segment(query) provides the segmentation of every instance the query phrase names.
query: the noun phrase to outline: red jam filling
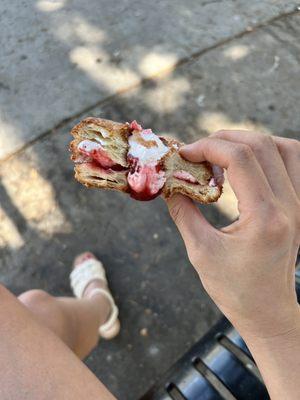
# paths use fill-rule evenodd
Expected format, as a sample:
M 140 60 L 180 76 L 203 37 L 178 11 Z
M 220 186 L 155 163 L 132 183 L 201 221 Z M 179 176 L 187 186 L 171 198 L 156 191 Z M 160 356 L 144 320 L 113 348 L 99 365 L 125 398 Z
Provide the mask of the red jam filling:
M 85 140 L 79 144 L 78 149 L 81 155 L 78 159 L 78 163 L 88 163 L 91 167 L 105 170 L 107 173 L 115 171 L 128 171 L 127 179 L 128 183 L 128 190 L 132 198 L 143 201 L 148 201 L 158 197 L 161 193 L 166 180 L 164 171 L 158 157 L 157 161 L 149 159 L 146 162 L 145 157 L 140 160 L 139 156 L 134 156 L 128 153 L 127 160 L 129 168 L 124 167 L 112 160 L 108 155 L 100 143 L 89 140 Z M 188 172 L 182 170 L 180 171 L 175 171 L 173 175 L 176 178 L 194 184 L 198 184 L 197 180 Z M 129 125 L 129 130 L 138 132 L 142 135 L 149 134 L 153 135 L 152 130 L 148 129 L 143 130 L 142 126 L 133 120 Z M 216 184 L 212 179 L 210 185 Z M 165 139 L 161 138 L 162 142 Z
M 198 184 L 198 181 L 188 172 L 181 170 L 179 171 L 175 171 L 173 174 L 174 177 L 180 180 L 190 183 L 194 184 Z
M 141 125 L 137 123 L 137 121 L 135 120 L 133 121 L 129 124 L 129 126 L 132 131 L 136 130 L 137 131 L 142 131 L 143 129 Z
M 89 149 L 85 148 L 84 146 L 80 147 L 78 147 L 78 149 L 82 155 L 86 156 L 86 159 L 82 161 L 90 163 L 93 168 L 100 168 L 109 171 L 109 170 L 118 171 L 123 171 L 127 169 L 120 165 L 121 164 L 116 163 L 107 155 L 105 151 L 101 146 L 102 145 L 98 144 L 97 148 Z
M 127 178 L 130 190 L 131 197 L 137 200 L 146 201 L 152 200 L 161 194 L 162 188 L 165 182 L 165 174 L 161 168 L 160 164 L 154 165 L 140 165 L 138 159 L 131 156 L 128 157 L 128 162 L 130 166 L 130 170 Z
M 84 147 L 79 147 L 79 151 L 90 158 L 95 162 L 99 164 L 104 168 L 109 168 L 115 165 L 115 163 L 106 153 L 100 145 L 97 148 L 89 150 Z

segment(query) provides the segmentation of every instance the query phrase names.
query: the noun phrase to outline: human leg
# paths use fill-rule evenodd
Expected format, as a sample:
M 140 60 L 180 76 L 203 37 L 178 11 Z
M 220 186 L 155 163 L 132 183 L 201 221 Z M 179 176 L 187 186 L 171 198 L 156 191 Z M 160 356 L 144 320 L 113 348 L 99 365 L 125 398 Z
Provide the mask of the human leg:
M 43 324 L 14 296 L 0 284 L 0 357 L 2 368 L 0 376 L 0 400 L 30 400 L 34 399 L 45 400 L 51 399 L 62 400 L 93 399 L 110 400 L 114 398 L 101 383 L 74 354 L 57 335 Z
M 111 305 L 107 297 L 100 292 L 93 294 L 94 289 L 107 289 L 107 285 L 105 281 L 99 279 L 95 279 L 90 282 L 83 291 L 83 298 L 79 299 L 72 297 L 54 297 L 41 290 L 31 290 L 24 293 L 19 296 L 19 300 L 32 312 L 37 320 L 55 333 L 73 351 L 81 358 L 85 358 L 97 344 L 99 337 L 98 327 L 106 322 L 110 314 L 111 309 Z M 89 259 L 95 259 L 94 255 L 88 252 L 76 257 L 74 264 L 74 269 L 81 266 L 83 262 Z

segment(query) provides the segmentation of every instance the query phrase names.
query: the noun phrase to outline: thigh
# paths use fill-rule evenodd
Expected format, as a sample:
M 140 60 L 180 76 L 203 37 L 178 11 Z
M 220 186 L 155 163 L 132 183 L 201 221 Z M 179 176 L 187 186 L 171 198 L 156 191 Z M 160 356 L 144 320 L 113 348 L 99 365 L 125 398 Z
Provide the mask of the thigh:
M 38 323 L 30 312 L 10 292 L 0 285 L 0 360 L 1 364 L 0 385 L 0 400 L 68 400 L 91 399 L 112 400 L 115 398 L 110 393 L 91 372 L 54 333 Z

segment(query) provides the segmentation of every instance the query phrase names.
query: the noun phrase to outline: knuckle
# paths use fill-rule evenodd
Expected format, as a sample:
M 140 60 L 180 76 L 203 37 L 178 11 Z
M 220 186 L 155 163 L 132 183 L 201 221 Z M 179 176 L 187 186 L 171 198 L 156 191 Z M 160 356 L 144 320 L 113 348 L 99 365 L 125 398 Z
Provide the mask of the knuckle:
M 300 160 L 300 141 L 294 139 L 290 139 L 291 141 L 291 143 L 289 145 L 289 150 L 287 151 L 292 152 L 299 158 L 299 162 Z
M 245 144 L 238 144 L 232 148 L 232 157 L 235 161 L 240 162 L 247 162 L 253 159 L 253 153 L 250 147 L 251 146 L 249 146 Z
M 282 239 L 282 237 L 287 235 L 291 231 L 292 227 L 291 219 L 289 217 L 281 207 L 273 204 L 269 206 L 269 207 L 266 213 L 265 218 L 266 223 L 265 224 L 266 230 L 266 234 L 269 238 L 274 239 Z
M 276 149 L 275 143 L 274 142 L 271 136 L 264 134 L 262 135 L 260 135 L 257 140 L 253 143 L 252 148 L 254 152 L 261 153 L 265 151 L 265 150 Z
M 284 143 L 286 147 L 290 149 L 294 149 L 298 151 L 300 151 L 300 141 L 296 139 L 285 139 L 283 143 Z
M 201 269 L 202 271 L 202 266 L 208 264 L 209 257 L 208 256 L 204 248 L 203 248 L 195 243 L 190 246 L 187 247 L 187 252 L 190 263 L 198 270 Z
M 188 251 L 188 256 L 190 261 L 192 265 L 196 267 L 197 265 L 198 267 L 199 260 L 199 256 L 198 251 L 194 249 L 195 250 L 192 250 Z
M 267 134 L 262 134 L 262 136 L 261 134 L 258 142 L 262 145 L 264 146 L 275 147 L 274 141 L 273 140 L 271 136 Z
M 213 137 L 221 138 L 225 136 L 228 131 L 227 131 L 223 129 L 221 130 L 219 130 L 211 134 L 212 138 Z
M 279 145 L 282 151 L 283 151 L 288 154 L 292 153 L 296 152 L 295 153 L 300 155 L 300 141 L 296 139 L 284 138 L 279 138 L 281 139 L 279 143 L 280 143 Z

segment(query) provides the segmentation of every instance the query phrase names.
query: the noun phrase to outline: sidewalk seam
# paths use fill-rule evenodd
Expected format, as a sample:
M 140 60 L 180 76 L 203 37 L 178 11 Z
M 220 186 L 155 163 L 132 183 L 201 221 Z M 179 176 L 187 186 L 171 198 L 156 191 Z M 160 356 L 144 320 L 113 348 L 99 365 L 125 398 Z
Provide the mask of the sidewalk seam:
M 137 83 L 120 90 L 98 101 L 92 105 L 90 105 L 69 117 L 63 119 L 53 127 L 42 133 L 22 146 L 18 149 L 2 159 L 0 159 L 0 165 L 10 159 L 17 155 L 49 135 L 60 129 L 74 119 L 78 119 L 83 115 L 87 113 L 88 111 L 105 104 L 125 93 L 129 92 L 139 87 L 142 87 L 152 80 L 157 79 L 161 76 L 165 75 L 169 72 L 175 70 L 179 67 L 194 61 L 203 55 L 211 51 L 230 43 L 231 42 L 253 33 L 259 30 L 267 27 L 275 22 L 289 17 L 295 15 L 300 12 L 300 5 L 294 8 L 294 10 L 278 15 L 266 21 L 249 28 L 244 31 L 225 39 L 221 40 L 214 44 L 180 59 L 172 66 L 162 70 L 153 75 L 142 79 Z

